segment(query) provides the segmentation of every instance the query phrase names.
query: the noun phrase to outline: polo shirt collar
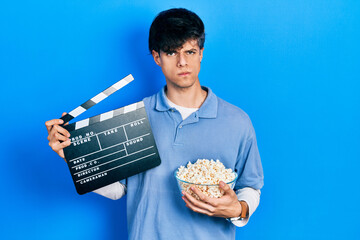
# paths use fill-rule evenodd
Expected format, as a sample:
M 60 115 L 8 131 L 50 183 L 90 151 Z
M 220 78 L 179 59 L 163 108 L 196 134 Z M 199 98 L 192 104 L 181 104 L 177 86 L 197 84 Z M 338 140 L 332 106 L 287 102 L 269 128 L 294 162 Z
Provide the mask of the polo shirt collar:
M 166 86 L 164 86 L 156 95 L 156 102 L 155 109 L 158 111 L 167 111 L 171 109 L 171 108 L 166 99 L 165 90 Z
M 204 102 L 201 106 L 198 111 L 198 116 L 201 118 L 216 118 L 217 114 L 218 106 L 218 102 L 217 97 L 212 91 L 210 88 L 202 86 L 202 90 L 203 88 L 208 93 L 206 98 Z M 165 90 L 166 86 L 165 86 L 157 93 L 156 98 L 156 102 L 155 109 L 158 111 L 166 111 L 171 110 L 171 108 L 168 103 L 166 99 Z
M 204 102 L 199 109 L 199 117 L 204 118 L 215 118 L 217 117 L 218 105 L 218 101 L 217 97 L 212 91 L 210 88 L 201 86 L 203 89 L 208 92 L 208 94 Z

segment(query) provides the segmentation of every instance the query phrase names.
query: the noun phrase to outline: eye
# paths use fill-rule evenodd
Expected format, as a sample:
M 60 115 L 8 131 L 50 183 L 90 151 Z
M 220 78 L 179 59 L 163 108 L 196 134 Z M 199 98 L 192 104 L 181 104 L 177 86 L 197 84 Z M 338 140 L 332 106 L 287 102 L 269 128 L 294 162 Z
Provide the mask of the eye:
M 167 56 L 175 56 L 176 52 L 167 52 Z
M 192 55 L 196 53 L 195 51 L 190 50 L 188 51 L 187 52 L 188 55 Z

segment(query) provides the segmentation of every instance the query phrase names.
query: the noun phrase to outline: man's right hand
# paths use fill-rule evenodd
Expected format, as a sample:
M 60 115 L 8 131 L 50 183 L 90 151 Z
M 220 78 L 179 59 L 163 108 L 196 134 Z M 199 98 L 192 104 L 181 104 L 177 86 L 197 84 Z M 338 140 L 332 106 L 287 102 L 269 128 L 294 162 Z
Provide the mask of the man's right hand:
M 48 133 L 49 146 L 61 157 L 66 161 L 65 158 L 63 149 L 71 144 L 71 142 L 69 138 L 70 137 L 70 133 L 65 129 L 62 127 L 58 125 L 63 124 L 63 120 L 59 119 L 53 119 L 51 120 L 45 122 L 45 123 Z M 65 111 L 62 115 L 62 116 L 67 115 Z M 64 124 L 67 125 L 68 123 Z

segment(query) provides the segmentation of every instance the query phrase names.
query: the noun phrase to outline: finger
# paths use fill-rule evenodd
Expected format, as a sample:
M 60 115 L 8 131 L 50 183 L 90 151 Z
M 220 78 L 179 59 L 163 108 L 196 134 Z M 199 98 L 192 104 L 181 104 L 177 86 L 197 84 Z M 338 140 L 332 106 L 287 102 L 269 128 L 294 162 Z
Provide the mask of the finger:
M 60 141 L 63 142 L 69 140 L 69 138 L 64 136 L 65 135 L 63 135 L 59 133 L 55 133 L 54 136 L 56 141 Z
M 213 207 L 215 204 L 212 198 L 211 198 L 207 196 L 198 189 L 197 187 L 193 186 L 192 185 L 191 189 L 200 199 L 200 200 L 204 202 L 212 205 Z
M 63 124 L 63 120 L 61 119 L 51 119 L 53 120 L 46 121 L 45 124 L 49 134 L 51 130 L 53 126 L 53 125 L 58 124 Z
M 185 199 L 186 199 L 194 206 L 198 208 L 200 208 L 207 211 L 211 213 L 214 213 L 215 209 L 213 206 L 201 201 L 196 199 L 196 198 L 192 196 L 188 193 L 187 192 L 183 192 Z
M 49 139 L 49 143 L 50 141 L 49 145 L 50 143 L 54 144 L 54 143 L 59 141 L 59 138 L 62 138 L 59 136 L 67 137 L 65 136 L 57 130 L 58 125 L 54 125 L 54 126 L 50 133 L 48 137 Z
M 54 151 L 58 153 L 61 150 L 66 147 L 70 145 L 71 143 L 70 139 L 67 139 L 69 140 L 60 143 L 59 141 L 53 143 L 49 143 L 49 144 Z
M 185 202 L 186 203 L 186 207 L 187 207 L 193 211 L 198 213 L 205 214 L 209 216 L 213 216 L 213 213 L 212 213 L 205 209 L 200 208 L 196 206 L 192 203 L 185 197 L 183 196 L 182 198 Z
M 65 158 L 63 149 L 61 149 L 60 151 L 59 149 L 58 155 L 65 160 L 65 162 L 66 162 Z
M 64 136 L 69 138 L 70 137 L 70 133 L 64 128 L 58 125 L 54 125 L 54 126 L 51 132 L 51 135 L 53 135 L 57 132 L 63 135 Z
M 219 187 L 225 191 L 225 194 L 233 195 L 237 195 L 236 194 L 233 190 L 233 189 L 230 188 L 229 185 L 222 181 L 219 182 Z

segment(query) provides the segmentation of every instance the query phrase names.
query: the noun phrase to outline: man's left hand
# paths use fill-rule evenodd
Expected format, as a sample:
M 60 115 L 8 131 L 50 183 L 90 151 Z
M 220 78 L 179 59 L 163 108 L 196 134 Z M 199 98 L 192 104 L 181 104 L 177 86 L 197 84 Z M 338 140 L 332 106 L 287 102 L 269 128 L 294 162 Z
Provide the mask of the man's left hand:
M 182 198 L 185 202 L 187 207 L 195 212 L 205 214 L 209 216 L 226 218 L 239 217 L 241 213 L 242 209 L 240 202 L 238 201 L 236 193 L 225 183 L 222 181 L 220 181 L 219 186 L 225 192 L 223 196 L 219 198 L 212 198 L 207 196 L 194 186 L 191 187 L 191 190 L 198 196 L 200 200 L 198 200 L 194 197 L 182 190 Z

